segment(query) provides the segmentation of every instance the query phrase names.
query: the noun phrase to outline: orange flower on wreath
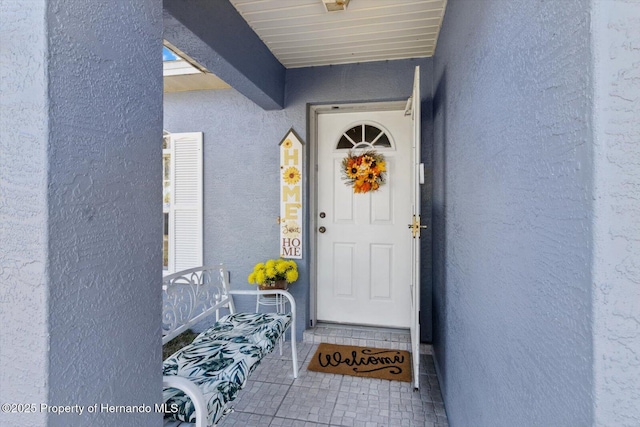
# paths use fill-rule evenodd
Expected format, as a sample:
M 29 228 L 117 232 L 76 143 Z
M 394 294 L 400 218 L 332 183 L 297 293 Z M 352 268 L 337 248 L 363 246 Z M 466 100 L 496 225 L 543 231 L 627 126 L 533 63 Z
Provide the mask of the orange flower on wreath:
M 369 150 L 360 155 L 356 155 L 351 152 L 342 160 L 342 174 L 346 184 L 352 187 L 355 193 L 365 193 L 378 190 L 381 185 L 385 183 L 386 175 L 386 165 L 384 156 L 378 153 L 374 150 Z
M 365 193 L 371 190 L 371 183 L 364 180 L 358 179 L 354 184 L 354 192 L 357 193 Z
M 383 161 L 379 162 L 376 162 L 375 166 L 372 169 L 377 172 L 375 173 L 381 174 L 385 172 L 386 172 L 386 163 Z

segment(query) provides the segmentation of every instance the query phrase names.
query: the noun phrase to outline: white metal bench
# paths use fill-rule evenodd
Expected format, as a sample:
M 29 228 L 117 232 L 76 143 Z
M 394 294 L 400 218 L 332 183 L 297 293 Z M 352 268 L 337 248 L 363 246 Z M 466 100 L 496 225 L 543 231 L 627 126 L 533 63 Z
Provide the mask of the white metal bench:
M 182 348 L 165 360 L 163 364 L 163 399 L 176 421 L 195 423 L 196 427 L 214 426 L 229 409 L 229 405 L 246 383 L 248 378 L 264 356 L 273 350 L 275 343 L 283 337 L 286 330 L 290 328 L 293 369 L 293 377 L 297 378 L 298 371 L 295 327 L 296 307 L 294 298 L 285 290 L 254 291 L 246 290 L 230 291 L 228 274 L 223 264 L 212 267 L 199 267 L 179 272 L 163 278 L 163 345 L 201 321 L 215 314 L 216 323 L 196 337 L 192 343 Z M 290 309 L 290 313 L 236 313 L 232 295 L 277 295 L 287 299 Z M 220 309 L 228 309 L 230 314 L 220 317 Z

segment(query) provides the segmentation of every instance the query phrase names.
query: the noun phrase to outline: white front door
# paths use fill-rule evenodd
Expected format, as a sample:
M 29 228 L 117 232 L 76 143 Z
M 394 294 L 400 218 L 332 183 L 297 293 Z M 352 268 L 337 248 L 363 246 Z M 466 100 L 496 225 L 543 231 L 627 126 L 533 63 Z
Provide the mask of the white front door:
M 420 244 L 419 240 L 421 229 L 426 227 L 421 225 L 420 217 L 421 211 L 420 185 L 424 180 L 424 172 L 421 168 L 421 121 L 420 70 L 419 66 L 415 68 L 413 90 L 410 105 L 411 110 L 406 112 L 411 116 L 413 123 L 413 144 L 412 173 L 413 177 L 412 202 L 413 217 L 412 222 L 412 249 L 413 267 L 411 283 L 411 325 L 410 329 L 414 388 L 419 389 L 420 356 Z
M 413 131 L 412 116 L 405 115 L 404 104 L 397 109 L 381 111 L 326 112 L 317 115 L 318 186 L 317 201 L 317 320 L 323 321 L 405 328 L 410 328 L 411 319 L 411 284 L 413 267 L 411 231 L 407 229 L 412 217 L 412 192 L 414 176 L 412 175 Z M 377 191 L 357 193 L 343 180 L 342 163 L 350 150 L 360 154 L 368 149 L 373 149 L 384 156 L 387 170 L 386 181 Z

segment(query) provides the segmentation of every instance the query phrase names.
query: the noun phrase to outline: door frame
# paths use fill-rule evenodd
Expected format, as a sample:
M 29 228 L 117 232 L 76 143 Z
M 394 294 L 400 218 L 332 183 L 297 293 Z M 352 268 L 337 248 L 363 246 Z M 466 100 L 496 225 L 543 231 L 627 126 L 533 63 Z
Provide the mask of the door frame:
M 309 269 L 310 288 L 309 293 L 309 327 L 315 327 L 317 323 L 317 258 L 318 254 L 317 247 L 317 230 L 318 160 L 318 114 L 334 114 L 348 112 L 361 112 L 395 110 L 406 110 L 407 100 L 403 100 L 359 103 L 359 102 L 350 103 L 346 102 L 322 104 L 308 104 L 308 117 L 309 165 L 309 231 L 308 235 L 310 260 Z

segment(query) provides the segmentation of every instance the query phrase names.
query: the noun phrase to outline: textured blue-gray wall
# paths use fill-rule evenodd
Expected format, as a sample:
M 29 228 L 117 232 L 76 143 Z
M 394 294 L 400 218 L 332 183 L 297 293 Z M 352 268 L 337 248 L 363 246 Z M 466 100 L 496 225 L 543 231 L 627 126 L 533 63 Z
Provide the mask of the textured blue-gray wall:
M 160 165 L 162 128 L 162 3 L 158 0 L 99 3 L 80 0 L 51 0 L 40 6 L 29 0 L 2 3 L 2 125 L 0 177 L 2 203 L 0 274 L 2 280 L 1 402 L 84 406 L 84 414 L 58 414 L 37 412 L 29 415 L 0 414 L 1 426 L 84 426 L 117 425 L 153 426 L 161 424 L 161 413 L 117 414 L 104 412 L 88 413 L 89 404 L 150 405 L 161 402 L 161 297 L 158 285 L 161 281 L 161 247 L 157 236 L 162 232 L 161 201 Z
M 162 42 L 162 10 L 160 1 L 89 3 L 82 0 L 48 1 L 49 89 L 48 203 L 49 248 L 48 252 L 50 348 L 49 353 L 49 401 L 56 404 L 74 404 L 153 405 L 161 400 L 161 349 L 160 336 L 161 296 L 159 291 L 161 254 L 157 237 L 162 231 L 161 206 L 161 184 L 154 178 L 161 176 L 161 167 L 155 160 L 161 156 L 162 108 L 162 68 L 160 57 Z M 81 416 L 70 414 L 50 417 L 50 426 L 79 426 L 117 424 L 142 426 L 160 423 L 161 414 L 85 413 Z
M 589 32 L 590 28 L 589 7 L 585 1 L 569 0 L 560 3 L 539 0 L 489 1 L 450 0 L 434 60 L 434 347 L 450 426 L 587 426 L 592 424 L 591 258 L 592 135 L 590 128 L 590 106 L 591 87 Z
M 278 111 L 265 111 L 233 89 L 165 94 L 164 128 L 171 132 L 204 131 L 204 221 L 205 263 L 224 261 L 231 272 L 232 287 L 246 287 L 246 277 L 257 261 L 278 255 L 279 229 L 275 219 L 279 214 L 279 153 L 277 145 L 291 126 L 307 143 L 307 103 L 401 100 L 411 95 L 414 66 L 421 65 L 423 108 L 423 144 L 424 160 L 428 168 L 431 157 L 430 133 L 431 60 L 421 59 L 287 70 L 285 109 Z M 309 247 L 305 246 L 305 258 L 301 261 L 301 279 L 290 288 L 297 301 L 299 309 L 299 338 L 309 318 L 308 304 L 309 294 Z M 423 243 L 425 247 L 423 273 L 423 310 L 429 313 L 431 291 L 430 272 L 430 235 L 426 232 Z M 430 199 L 425 191 L 424 209 L 426 220 L 429 221 Z M 244 299 L 239 305 L 249 310 L 256 301 Z M 430 339 L 430 321 L 424 325 L 426 339 Z M 311 214 L 308 209 L 308 191 L 304 194 L 307 216 Z M 309 236 L 308 220 L 303 233 Z M 310 159 L 307 151 L 304 162 Z
M 595 0 L 591 17 L 594 76 L 594 203 L 593 282 L 594 326 L 594 392 L 595 424 L 599 426 L 640 426 L 640 63 L 640 2 Z
M 279 214 L 279 151 L 278 144 L 292 123 L 285 110 L 267 112 L 233 89 L 224 90 L 166 93 L 164 100 L 164 128 L 173 133 L 198 131 L 204 132 L 204 265 L 224 262 L 231 275 L 231 284 L 235 289 L 248 287 L 246 278 L 255 263 L 278 256 L 279 227 L 275 220 Z M 300 280 L 290 288 L 300 305 L 308 283 Z M 255 309 L 255 298 L 235 297 L 239 310 Z M 299 325 L 304 325 L 304 317 L 299 317 Z M 301 314 L 306 313 L 303 306 L 298 308 Z

